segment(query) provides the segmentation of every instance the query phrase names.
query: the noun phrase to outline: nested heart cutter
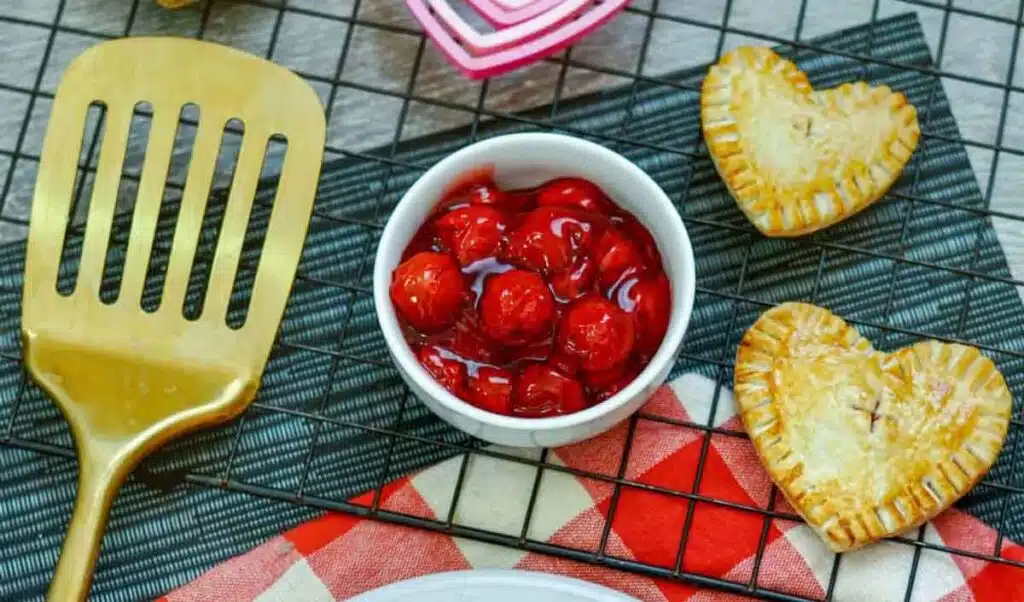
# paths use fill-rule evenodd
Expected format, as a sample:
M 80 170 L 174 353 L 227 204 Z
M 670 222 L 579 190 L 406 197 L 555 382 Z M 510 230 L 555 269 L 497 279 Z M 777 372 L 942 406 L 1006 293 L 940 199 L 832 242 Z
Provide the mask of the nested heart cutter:
M 409 9 L 444 55 L 453 65 L 472 79 L 492 77 L 529 64 L 559 51 L 581 39 L 607 22 L 628 4 L 628 0 L 605 0 L 599 3 L 592 0 L 470 0 L 468 5 L 492 25 L 493 31 L 481 31 L 472 25 L 456 10 L 452 0 L 406 0 Z

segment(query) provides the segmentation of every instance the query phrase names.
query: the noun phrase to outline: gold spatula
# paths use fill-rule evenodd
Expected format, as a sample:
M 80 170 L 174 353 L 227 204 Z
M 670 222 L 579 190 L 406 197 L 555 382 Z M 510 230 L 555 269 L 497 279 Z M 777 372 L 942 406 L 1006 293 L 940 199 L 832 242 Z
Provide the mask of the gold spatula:
M 323 156 L 326 117 L 315 91 L 298 76 L 265 60 L 215 44 L 175 38 L 132 38 L 103 43 L 87 50 L 67 68 L 52 106 L 32 207 L 24 280 L 22 326 L 26 364 L 33 378 L 57 403 L 71 426 L 80 465 L 77 500 L 47 599 L 56 602 L 83 600 L 87 595 L 108 511 L 124 478 L 143 457 L 179 434 L 236 417 L 253 399 L 291 288 L 307 230 Z M 140 304 L 180 112 L 186 102 L 198 105 L 200 117 L 158 309 L 148 313 Z M 139 184 L 118 299 L 110 305 L 101 301 L 99 293 L 133 109 L 141 100 L 151 103 L 153 114 L 148 146 Z M 199 318 L 191 321 L 183 316 L 183 305 L 224 127 L 232 117 L 244 122 L 244 134 Z M 268 139 L 275 134 L 285 137 L 287 147 L 244 326 L 228 327 L 226 315 Z M 66 297 L 56 287 L 86 114 L 92 101 L 106 103 L 107 119 L 82 245 L 80 266 L 74 291 Z

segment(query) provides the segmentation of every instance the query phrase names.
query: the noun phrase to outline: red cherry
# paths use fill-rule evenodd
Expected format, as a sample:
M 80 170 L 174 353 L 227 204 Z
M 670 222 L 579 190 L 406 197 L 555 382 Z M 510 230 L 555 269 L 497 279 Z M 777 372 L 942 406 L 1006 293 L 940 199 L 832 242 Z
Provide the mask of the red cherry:
M 616 228 L 609 228 L 603 232 L 596 246 L 595 257 L 597 261 L 598 281 L 603 291 L 609 291 L 622 281 L 625 275 L 642 273 L 644 262 L 636 246 Z
M 487 277 L 479 303 L 481 323 L 486 334 L 499 343 L 511 346 L 518 346 L 540 339 L 550 333 L 555 313 L 555 305 L 552 296 L 543 279 L 536 273 L 515 269 Z
M 467 297 L 465 282 L 458 265 L 450 255 L 431 251 L 422 251 L 409 258 L 395 269 L 389 292 L 392 301 L 401 315 L 415 328 L 424 333 L 433 333 L 445 329 L 455 321 L 457 314 Z
M 478 368 L 475 375 L 471 376 L 468 381 L 468 395 L 471 402 L 478 407 L 497 414 L 508 415 L 512 414 L 513 374 L 506 370 L 488 366 L 483 366 Z
M 640 369 L 634 366 L 629 366 L 619 374 L 617 378 L 613 379 L 609 378 L 599 386 L 595 385 L 591 385 L 588 379 L 588 386 L 592 386 L 592 391 L 595 401 L 602 401 L 606 400 L 619 392 L 631 383 L 639 375 Z M 610 376 L 612 371 L 602 373 L 594 373 L 602 375 L 602 378 Z
M 470 309 L 462 314 L 456 321 L 452 330 L 450 348 L 462 358 L 485 363 L 500 363 L 502 352 L 484 332 L 476 312 Z
M 600 188 L 591 182 L 577 178 L 564 178 L 552 181 L 542 187 L 538 195 L 538 205 L 543 206 L 561 206 L 576 207 L 588 211 L 602 213 L 609 213 L 612 208 L 610 201 Z
M 521 362 L 541 362 L 548 361 L 552 354 L 552 346 L 549 337 L 535 342 L 528 343 L 522 346 L 505 348 L 504 360 L 509 364 Z
M 581 254 L 570 268 L 553 273 L 549 278 L 550 288 L 560 300 L 570 301 L 582 296 L 592 289 L 593 283 L 597 274 L 597 265 L 589 255 Z
M 505 217 L 501 212 L 491 207 L 481 206 L 470 206 L 453 210 L 445 214 L 437 220 L 436 227 L 439 238 L 455 255 L 462 266 L 467 266 L 481 259 L 495 255 L 506 227 Z
M 540 272 L 553 272 L 565 269 L 571 266 L 578 251 L 587 246 L 592 237 L 595 223 L 579 212 L 562 207 L 540 207 L 525 215 L 521 224 L 509 234 L 506 251 L 504 259 L 520 267 Z
M 580 363 L 577 357 L 568 355 L 561 351 L 556 346 L 552 350 L 549 357 L 545 360 L 547 364 L 564 374 L 575 378 L 580 375 Z
M 418 357 L 419 362 L 435 380 L 456 396 L 464 397 L 466 393 L 466 366 L 452 355 L 436 345 L 426 345 L 419 350 Z
M 426 251 L 439 251 L 439 246 L 436 239 L 436 231 L 432 222 L 426 222 L 414 235 L 407 246 L 400 260 L 404 261 L 421 252 Z
M 629 357 L 634 347 L 636 335 L 633 316 L 606 299 L 598 296 L 588 296 L 573 303 L 566 312 L 559 327 L 557 341 L 559 351 L 565 355 L 578 361 L 581 369 L 588 372 L 608 370 L 625 362 Z
M 563 374 L 551 367 L 541 364 L 531 364 L 525 368 L 516 382 L 512 410 L 513 416 L 540 418 L 573 413 L 585 409 L 587 405 L 582 385 L 576 380 Z
M 647 362 L 657 351 L 667 330 L 671 308 L 671 296 L 669 283 L 665 275 L 660 272 L 653 276 L 649 276 L 624 284 L 617 296 L 620 306 L 628 312 L 634 313 L 637 333 L 637 349 L 640 359 Z
M 492 182 L 477 181 L 457 188 L 447 196 L 445 204 L 463 206 L 467 204 L 477 206 L 489 206 L 504 211 L 517 212 L 530 210 L 536 206 L 535 196 L 532 191 L 524 190 L 504 191 Z
M 614 218 L 617 227 L 634 245 L 640 252 L 648 267 L 661 269 L 661 257 L 656 243 L 650 232 L 634 216 L 627 214 L 623 214 Z
M 606 370 L 585 372 L 582 377 L 585 385 L 591 389 L 603 389 L 612 385 L 619 381 L 626 373 L 629 367 L 629 363 L 623 363 Z
M 530 191 L 511 191 L 505 193 L 502 206 L 506 210 L 512 212 L 529 212 L 537 207 L 536 195 Z
M 499 188 L 494 183 L 478 183 L 467 187 L 466 195 L 470 203 L 474 205 L 488 205 L 501 207 L 505 205 L 507 194 Z

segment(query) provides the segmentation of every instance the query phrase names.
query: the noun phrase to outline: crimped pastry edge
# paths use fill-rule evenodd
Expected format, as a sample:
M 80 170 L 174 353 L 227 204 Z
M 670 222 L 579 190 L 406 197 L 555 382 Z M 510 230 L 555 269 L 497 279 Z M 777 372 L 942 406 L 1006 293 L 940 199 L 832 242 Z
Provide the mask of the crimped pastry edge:
M 758 341 L 761 336 L 770 338 L 793 331 L 780 318 L 788 317 L 791 324 L 818 321 L 825 327 L 834 330 L 856 350 L 877 353 L 869 341 L 852 326 L 826 309 L 807 303 L 787 302 L 766 310 L 745 333 L 737 351 L 734 385 L 734 398 L 744 426 L 764 467 L 786 499 L 834 553 L 851 551 L 887 537 L 899 535 L 922 525 L 949 507 L 979 482 L 993 465 L 1002 448 L 1008 428 L 1013 400 L 1003 376 L 993 362 L 971 346 L 926 340 L 885 355 L 891 359 L 909 353 L 946 357 L 948 367 L 952 359 L 971 359 L 961 371 L 976 378 L 985 377 L 980 385 L 989 392 L 984 397 L 996 424 L 986 421 L 987 429 L 972 431 L 978 435 L 987 433 L 987 438 L 972 437 L 970 443 L 982 446 L 986 458 L 980 458 L 966 445 L 938 463 L 918 482 L 905 483 L 904 490 L 887 505 L 866 507 L 850 516 L 842 516 L 826 501 L 815 505 L 807 503 L 812 497 L 809 484 L 800 482 L 803 465 L 798 462 L 787 462 L 790 449 L 786 442 L 762 427 L 761 416 L 776 409 L 769 393 L 758 391 L 756 378 L 771 378 L 771 364 L 765 369 L 765 355 L 772 356 Z
M 702 132 L 716 171 L 723 180 L 737 204 L 752 224 L 767 237 L 797 237 L 829 227 L 856 215 L 882 198 L 899 176 L 915 150 L 920 136 L 916 110 L 901 92 L 894 92 L 886 86 L 868 86 L 863 82 L 849 83 L 830 89 L 817 91 L 820 95 L 831 91 L 848 96 L 855 94 L 887 94 L 893 110 L 903 112 L 904 126 L 895 128 L 884 148 L 883 164 L 876 163 L 859 170 L 849 165 L 842 177 L 829 182 L 830 186 L 809 198 L 785 199 L 774 208 L 766 211 L 755 207 L 763 195 L 763 181 L 743 151 L 735 118 L 722 124 L 714 116 L 718 108 L 725 107 L 724 112 L 732 116 L 737 110 L 731 99 L 733 74 L 736 67 L 744 69 L 756 68 L 759 73 L 773 71 L 783 76 L 797 92 L 815 94 L 805 73 L 766 47 L 741 46 L 725 54 L 718 63 L 712 65 L 703 81 L 701 91 L 701 112 Z M 829 215 L 821 215 L 816 205 L 827 201 L 833 210 Z M 786 213 L 798 223 L 787 227 L 785 223 Z M 804 215 L 805 211 L 811 213 L 811 220 Z

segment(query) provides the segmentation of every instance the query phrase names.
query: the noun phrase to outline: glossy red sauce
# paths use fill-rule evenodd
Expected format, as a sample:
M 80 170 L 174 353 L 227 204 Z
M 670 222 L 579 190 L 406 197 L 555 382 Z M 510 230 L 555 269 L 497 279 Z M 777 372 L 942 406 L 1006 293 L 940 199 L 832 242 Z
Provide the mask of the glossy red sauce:
M 470 183 L 445 196 L 412 239 L 393 275 L 390 293 L 406 338 L 427 371 L 453 394 L 478 407 L 498 414 L 525 417 L 545 417 L 573 413 L 605 400 L 631 382 L 655 354 L 666 332 L 671 306 L 671 292 L 656 245 L 646 228 L 589 181 L 565 178 L 528 190 L 501 190 L 488 180 Z

